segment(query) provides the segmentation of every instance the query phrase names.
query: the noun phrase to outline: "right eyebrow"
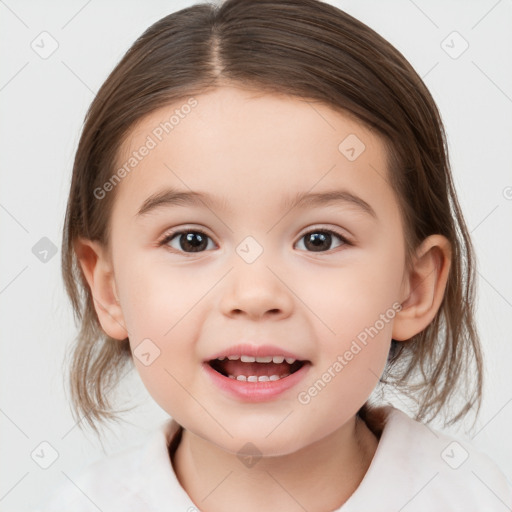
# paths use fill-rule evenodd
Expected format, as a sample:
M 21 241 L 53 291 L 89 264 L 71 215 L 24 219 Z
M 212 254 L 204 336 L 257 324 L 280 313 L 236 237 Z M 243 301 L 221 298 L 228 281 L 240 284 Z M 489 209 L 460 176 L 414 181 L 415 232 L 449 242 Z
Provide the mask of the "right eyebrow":
M 194 191 L 183 191 L 171 188 L 167 188 L 151 195 L 145 200 L 137 212 L 136 216 L 143 216 L 158 208 L 173 206 L 188 206 L 205 207 L 212 209 L 224 209 L 227 200 L 218 201 L 208 194 Z

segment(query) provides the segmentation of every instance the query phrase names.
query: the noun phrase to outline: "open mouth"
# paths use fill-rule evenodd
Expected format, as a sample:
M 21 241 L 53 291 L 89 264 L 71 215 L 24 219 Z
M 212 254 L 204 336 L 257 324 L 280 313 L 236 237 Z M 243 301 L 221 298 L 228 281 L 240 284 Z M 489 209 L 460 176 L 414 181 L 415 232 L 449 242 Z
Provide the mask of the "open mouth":
M 255 382 L 276 381 L 285 378 L 294 373 L 304 366 L 309 361 L 302 361 L 280 356 L 255 357 L 247 356 L 231 356 L 214 359 L 207 362 L 217 372 L 226 377 L 240 381 Z

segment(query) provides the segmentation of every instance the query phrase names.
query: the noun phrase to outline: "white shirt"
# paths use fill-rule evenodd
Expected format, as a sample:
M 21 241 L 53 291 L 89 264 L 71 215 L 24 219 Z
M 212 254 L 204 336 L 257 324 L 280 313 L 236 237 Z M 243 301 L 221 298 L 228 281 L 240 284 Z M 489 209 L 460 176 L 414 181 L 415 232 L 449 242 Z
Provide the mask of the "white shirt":
M 336 512 L 441 512 L 450 511 L 471 512 L 504 512 L 512 510 L 512 485 L 494 462 L 487 456 L 465 441 L 456 439 L 413 420 L 400 410 L 388 405 L 379 408 L 385 416 L 385 424 L 372 462 L 358 488 Z M 90 465 L 79 475 L 62 486 L 51 501 L 37 512 L 171 512 L 194 512 L 198 510 L 178 481 L 169 457 L 168 446 L 181 427 L 171 418 L 154 432 L 145 444 L 125 450 Z

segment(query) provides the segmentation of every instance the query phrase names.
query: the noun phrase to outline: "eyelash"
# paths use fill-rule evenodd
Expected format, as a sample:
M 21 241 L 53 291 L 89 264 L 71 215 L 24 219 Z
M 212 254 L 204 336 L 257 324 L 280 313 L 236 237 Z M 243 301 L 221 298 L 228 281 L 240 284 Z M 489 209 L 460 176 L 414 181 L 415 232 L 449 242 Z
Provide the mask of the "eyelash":
M 166 245 L 178 235 L 193 233 L 199 234 L 211 240 L 210 236 L 200 229 L 186 229 L 167 233 L 162 240 L 157 243 L 159 247 Z M 299 240 L 302 240 L 306 236 L 313 233 L 326 233 L 338 237 L 342 243 L 341 245 L 346 245 L 350 246 L 353 245 L 347 238 L 340 233 L 336 231 L 328 229 L 323 229 L 315 228 L 303 234 Z M 198 254 L 202 252 L 206 252 L 208 251 L 187 252 L 168 247 L 172 252 L 176 252 L 180 254 L 191 255 Z M 326 251 L 305 251 L 308 252 L 330 253 L 333 249 Z

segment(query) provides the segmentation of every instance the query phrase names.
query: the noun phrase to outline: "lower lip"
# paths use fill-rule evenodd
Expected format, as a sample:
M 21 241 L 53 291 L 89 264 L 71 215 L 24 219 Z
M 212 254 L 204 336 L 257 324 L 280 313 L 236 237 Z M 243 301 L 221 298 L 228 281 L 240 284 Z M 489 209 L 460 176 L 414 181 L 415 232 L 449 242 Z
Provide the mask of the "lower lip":
M 310 363 L 305 363 L 300 369 L 286 377 L 275 381 L 254 382 L 240 381 L 224 376 L 215 370 L 207 363 L 203 363 L 204 370 L 215 385 L 223 391 L 238 399 L 248 402 L 259 402 L 268 401 L 275 398 L 298 384 L 307 374 L 311 365 Z

